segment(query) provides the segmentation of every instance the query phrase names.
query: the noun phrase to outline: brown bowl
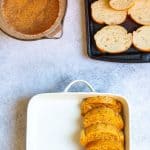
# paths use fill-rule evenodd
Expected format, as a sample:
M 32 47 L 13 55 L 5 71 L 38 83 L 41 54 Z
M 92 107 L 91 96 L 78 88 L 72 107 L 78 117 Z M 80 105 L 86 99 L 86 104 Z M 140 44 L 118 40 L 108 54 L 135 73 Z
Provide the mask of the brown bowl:
M 8 34 L 9 35 L 18 39 L 27 40 L 34 40 L 44 38 L 60 38 L 63 32 L 62 29 L 62 25 L 66 10 L 67 0 L 59 0 L 59 9 L 58 16 L 52 25 L 47 29 L 43 32 L 42 32 L 35 34 L 26 34 L 18 31 L 11 25 L 8 22 L 6 18 L 3 13 L 3 9 L 4 1 L 6 0 L 0 0 L 0 26 L 1 30 Z

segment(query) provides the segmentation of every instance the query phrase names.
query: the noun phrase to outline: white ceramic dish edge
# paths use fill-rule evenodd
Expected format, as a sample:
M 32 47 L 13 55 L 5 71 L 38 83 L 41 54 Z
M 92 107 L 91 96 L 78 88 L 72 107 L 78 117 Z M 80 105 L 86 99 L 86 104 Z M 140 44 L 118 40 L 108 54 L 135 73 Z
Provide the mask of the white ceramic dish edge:
M 61 97 L 61 99 L 66 98 L 66 97 L 71 99 L 72 96 L 72 98 L 79 97 L 81 99 L 92 96 L 98 96 L 102 95 L 109 96 L 113 97 L 117 99 L 122 103 L 123 107 L 123 116 L 125 123 L 125 131 L 124 129 L 125 137 L 125 150 L 130 150 L 130 129 L 129 118 L 130 120 L 129 113 L 129 107 L 126 98 L 122 96 L 110 93 L 99 93 L 95 92 L 94 88 L 87 82 L 83 80 L 76 80 L 69 84 L 64 91 L 65 92 L 59 93 L 46 93 L 37 95 L 33 97 L 30 101 L 28 105 L 27 116 L 27 128 L 26 145 L 26 150 L 35 150 L 34 148 L 30 148 L 32 147 L 31 144 L 33 142 L 32 138 L 30 137 L 31 133 L 29 132 L 33 131 L 31 129 L 31 120 L 33 116 L 31 114 L 34 107 L 39 101 L 39 100 L 43 101 L 45 99 L 49 99 L 49 100 L 53 97 Z M 82 82 L 86 84 L 92 92 L 68 92 L 68 91 L 73 84 L 80 83 L 78 82 Z M 44 149 L 42 150 L 46 150 L 48 149 Z M 32 141 L 30 141 L 31 139 Z

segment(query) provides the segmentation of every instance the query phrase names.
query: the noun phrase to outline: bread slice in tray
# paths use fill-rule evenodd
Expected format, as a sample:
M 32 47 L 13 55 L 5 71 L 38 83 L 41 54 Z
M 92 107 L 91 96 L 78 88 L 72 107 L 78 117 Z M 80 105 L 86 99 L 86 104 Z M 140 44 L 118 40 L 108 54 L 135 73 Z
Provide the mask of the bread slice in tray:
M 119 24 L 123 23 L 126 19 L 127 15 L 127 11 L 120 11 L 114 10 L 114 9 L 110 7 L 109 2 L 109 0 L 100 0 L 93 2 L 91 5 L 91 9 L 92 17 L 94 21 L 100 24 L 108 24 L 110 25 L 115 24 Z
M 86 150 L 124 150 L 124 145 L 120 142 L 116 141 L 104 140 L 105 141 L 97 140 L 99 141 L 92 142 L 86 146 Z
M 150 26 L 145 26 L 141 27 L 135 31 L 133 33 L 133 45 L 138 49 L 141 51 L 146 52 L 150 52 Z
M 114 53 L 120 53 L 128 50 L 132 44 L 132 35 L 131 33 L 127 33 L 127 31 L 124 27 L 117 25 L 113 25 L 109 26 L 106 26 L 97 32 L 94 37 L 96 44 L 97 48 L 101 51 L 103 52 Z
M 135 0 L 110 0 L 109 4 L 110 4 L 111 7 L 117 10 L 124 10 L 128 9 L 132 6 L 134 5 Z
M 107 107 L 112 109 L 116 112 L 120 113 L 122 111 L 122 107 L 121 103 L 114 98 L 107 96 L 98 96 L 96 97 L 91 97 L 84 99 L 82 103 L 81 104 L 81 113 L 83 116 L 90 111 L 95 108 L 100 107 Z
M 83 124 L 84 128 L 86 128 L 92 125 L 99 123 L 109 124 L 114 126 L 120 130 L 122 130 L 124 126 L 124 123 L 121 115 L 113 110 L 113 109 L 105 107 L 99 107 L 97 108 L 96 108 L 88 112 L 83 118 Z
M 105 124 L 97 124 L 93 125 L 81 131 L 80 143 L 84 146 L 94 141 L 101 140 L 117 141 L 123 143 L 124 143 L 124 136 L 123 132 L 118 129 L 115 127 L 111 125 Z
M 135 22 L 142 25 L 150 25 L 150 0 L 136 0 L 135 5 L 128 10 L 128 13 Z

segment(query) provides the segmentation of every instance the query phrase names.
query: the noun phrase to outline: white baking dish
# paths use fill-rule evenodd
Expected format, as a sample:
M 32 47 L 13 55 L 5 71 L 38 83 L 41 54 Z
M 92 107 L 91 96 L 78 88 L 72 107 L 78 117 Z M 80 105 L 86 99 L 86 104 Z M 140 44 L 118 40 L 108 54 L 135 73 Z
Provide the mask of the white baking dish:
M 81 120 L 80 109 L 80 104 L 83 99 L 84 98 L 92 96 L 97 96 L 104 95 L 111 96 L 116 98 L 122 103 L 123 107 L 123 116 L 125 123 L 125 150 L 129 150 L 129 143 L 130 139 L 129 134 L 129 108 L 126 100 L 124 97 L 117 95 L 105 93 L 99 93 L 95 92 L 91 85 L 85 81 L 79 80 L 73 82 L 67 87 L 63 93 L 54 93 L 40 94 L 33 97 L 30 101 L 28 106 L 27 119 L 27 136 L 26 149 L 29 150 L 79 150 L 83 148 L 81 146 L 80 148 L 79 139 L 81 127 L 80 118 Z M 74 93 L 68 92 L 69 88 L 74 84 L 80 82 L 84 82 L 90 88 L 92 92 L 84 93 Z

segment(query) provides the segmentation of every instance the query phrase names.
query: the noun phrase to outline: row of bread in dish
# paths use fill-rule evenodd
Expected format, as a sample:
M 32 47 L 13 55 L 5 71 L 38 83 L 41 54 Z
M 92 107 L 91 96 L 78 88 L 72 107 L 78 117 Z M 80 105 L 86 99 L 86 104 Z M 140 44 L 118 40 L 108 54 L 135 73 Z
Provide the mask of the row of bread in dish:
M 124 150 L 124 131 L 123 133 L 124 127 L 124 123 L 122 115 L 122 104 L 117 100 L 111 97 L 107 96 L 99 96 L 97 97 L 90 97 L 85 99 L 81 104 L 81 111 L 83 118 L 83 130 L 81 131 L 80 144 L 84 146 L 86 150 Z
M 98 49 L 104 52 L 114 53 L 118 53 L 126 51 L 131 47 L 132 43 L 138 50 L 146 52 L 150 52 L 150 4 L 150 0 L 126 0 L 128 1 L 116 0 L 100 0 L 93 2 L 91 6 L 92 12 L 92 17 L 94 21 L 100 24 L 117 25 L 123 23 L 126 19 L 128 13 L 133 19 L 133 20 L 139 24 L 144 25 L 144 26 L 140 28 L 133 32 L 133 36 L 132 38 L 132 34 L 128 34 L 126 30 L 122 27 L 118 26 L 109 26 L 99 31 L 98 32 L 95 36 L 96 46 L 97 44 Z M 98 34 L 102 32 L 102 35 Z

